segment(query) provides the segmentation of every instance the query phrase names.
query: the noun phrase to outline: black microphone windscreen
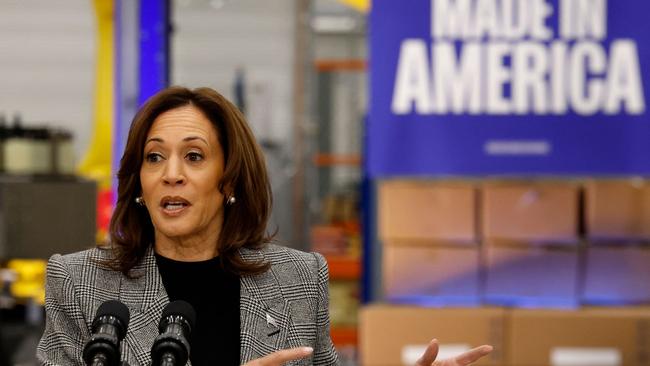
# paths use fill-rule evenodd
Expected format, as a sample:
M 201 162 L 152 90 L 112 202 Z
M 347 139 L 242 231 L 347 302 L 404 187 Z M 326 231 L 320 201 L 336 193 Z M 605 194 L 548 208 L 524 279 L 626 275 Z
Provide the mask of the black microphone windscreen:
M 129 326 L 128 325 L 130 320 L 130 313 L 127 307 L 121 302 L 117 300 L 111 300 L 105 302 L 101 304 L 96 313 L 96 319 L 106 315 L 114 316 L 115 317 L 122 322 L 125 328 Z
M 170 303 L 164 308 L 162 315 L 163 319 L 169 316 L 180 316 L 184 317 L 189 324 L 191 329 L 195 327 L 196 315 L 194 308 L 190 304 L 186 302 L 181 300 L 177 300 Z

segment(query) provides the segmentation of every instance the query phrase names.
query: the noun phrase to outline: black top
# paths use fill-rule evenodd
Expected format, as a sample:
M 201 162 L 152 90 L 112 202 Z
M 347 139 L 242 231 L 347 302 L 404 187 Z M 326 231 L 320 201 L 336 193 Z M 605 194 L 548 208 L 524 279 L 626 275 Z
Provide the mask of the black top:
M 240 365 L 240 282 L 238 276 L 227 272 L 220 266 L 218 257 L 210 260 L 197 262 L 182 262 L 169 259 L 156 254 L 156 260 L 162 280 L 170 301 L 183 300 L 191 304 L 196 312 L 196 325 L 190 336 L 190 360 L 194 366 L 209 365 Z

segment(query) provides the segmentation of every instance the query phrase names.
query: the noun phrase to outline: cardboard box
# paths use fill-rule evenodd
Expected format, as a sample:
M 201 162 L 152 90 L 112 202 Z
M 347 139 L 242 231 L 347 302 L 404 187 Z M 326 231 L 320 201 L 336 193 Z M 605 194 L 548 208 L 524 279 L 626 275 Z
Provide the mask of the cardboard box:
M 535 246 L 526 247 L 521 245 L 503 245 L 488 243 L 484 247 L 486 262 L 486 275 L 484 299 L 486 303 L 509 306 L 560 307 L 569 307 L 578 305 L 579 252 L 577 248 L 567 247 L 552 248 Z
M 441 345 L 438 359 L 452 357 L 464 351 L 480 345 L 487 344 L 494 346 L 494 351 L 474 365 L 502 365 L 504 361 L 504 310 L 496 308 L 469 308 L 465 309 L 443 308 L 424 308 L 404 306 L 373 305 L 362 309 L 360 313 L 360 350 L 361 364 L 367 366 L 395 366 L 406 365 L 413 366 L 431 340 L 436 337 Z
M 479 290 L 479 283 L 480 265 L 479 258 L 480 252 L 478 247 L 438 246 L 431 245 L 413 246 L 400 246 L 391 244 L 384 246 L 383 259 L 383 272 L 384 295 L 387 300 L 395 302 L 438 304 L 451 305 L 474 305 L 480 303 Z
M 584 290 L 582 298 L 584 303 L 595 304 L 637 304 L 650 302 L 650 247 L 636 246 L 614 246 L 612 247 L 590 247 L 587 252 Z
M 508 365 L 527 366 L 650 366 L 650 308 L 593 308 L 568 311 L 536 310 L 512 310 L 507 323 L 508 342 L 506 347 Z
M 589 180 L 585 186 L 586 224 L 587 236 L 593 241 L 603 240 L 608 241 L 616 240 L 629 241 L 650 239 L 650 184 L 642 180 Z
M 491 240 L 520 241 L 531 243 L 555 243 L 576 244 L 578 240 L 578 186 L 572 183 L 546 182 L 494 182 L 485 184 L 482 191 L 482 231 L 484 237 Z
M 401 240 L 444 241 L 472 244 L 476 244 L 476 211 L 477 191 L 473 184 L 460 182 L 418 181 L 385 181 L 380 183 L 378 195 L 378 211 L 379 233 L 380 239 L 398 244 Z

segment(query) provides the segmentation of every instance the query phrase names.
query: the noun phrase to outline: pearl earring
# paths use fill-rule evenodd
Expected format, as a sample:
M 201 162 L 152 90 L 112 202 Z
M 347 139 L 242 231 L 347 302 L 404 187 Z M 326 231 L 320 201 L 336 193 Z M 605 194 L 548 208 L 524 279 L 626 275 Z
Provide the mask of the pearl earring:
M 235 199 L 234 195 L 230 195 L 227 199 L 226 203 L 229 207 L 230 206 L 236 203 L 236 197 Z
M 139 196 L 135 198 L 135 201 L 138 205 L 143 206 L 144 206 L 145 203 L 143 198 L 140 196 Z

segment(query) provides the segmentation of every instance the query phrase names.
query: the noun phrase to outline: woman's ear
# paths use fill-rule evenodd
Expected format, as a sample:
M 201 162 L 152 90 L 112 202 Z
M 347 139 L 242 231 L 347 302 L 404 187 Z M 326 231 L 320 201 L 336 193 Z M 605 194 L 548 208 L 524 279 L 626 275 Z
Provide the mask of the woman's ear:
M 234 192 L 234 190 L 231 185 L 228 185 L 223 188 L 222 193 L 224 197 L 225 205 L 227 206 L 231 206 L 235 204 L 236 202 L 236 198 Z
M 234 188 L 232 184 L 233 183 L 227 183 L 225 184 L 221 183 L 220 186 L 220 190 L 222 194 L 226 197 L 227 197 L 230 195 L 234 195 Z

